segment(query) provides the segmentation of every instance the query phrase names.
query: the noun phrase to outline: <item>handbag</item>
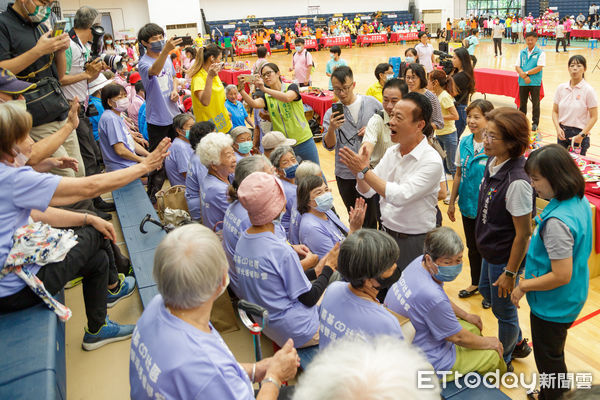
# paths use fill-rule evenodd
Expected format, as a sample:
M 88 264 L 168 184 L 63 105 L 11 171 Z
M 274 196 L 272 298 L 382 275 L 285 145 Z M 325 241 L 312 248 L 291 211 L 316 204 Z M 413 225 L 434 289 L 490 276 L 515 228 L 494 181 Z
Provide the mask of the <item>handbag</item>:
M 59 82 L 54 77 L 44 77 L 37 82 L 35 87 L 23 93 L 27 106 L 27 111 L 32 115 L 33 127 L 63 119 L 61 116 L 67 117 L 70 106 L 61 89 Z
M 181 185 L 175 185 L 166 190 L 162 190 L 156 193 L 157 205 L 157 213 L 160 219 L 165 223 L 172 223 L 177 226 L 185 218 L 182 214 L 177 215 L 173 210 L 182 210 L 189 214 L 187 202 L 185 198 L 185 186 Z M 169 221 L 166 221 L 166 217 L 175 217 L 173 218 L 169 218 Z M 167 209 L 171 209 L 171 211 L 165 213 Z

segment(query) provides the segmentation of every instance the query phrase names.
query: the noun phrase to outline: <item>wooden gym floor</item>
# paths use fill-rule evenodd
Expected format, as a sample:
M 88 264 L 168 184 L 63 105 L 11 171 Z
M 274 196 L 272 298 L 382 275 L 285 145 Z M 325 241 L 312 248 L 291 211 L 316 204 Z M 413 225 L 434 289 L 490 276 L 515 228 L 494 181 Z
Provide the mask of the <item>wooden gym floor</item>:
M 85 352 L 80 348 L 86 322 L 80 285 L 66 292 L 66 301 L 73 311 L 73 317 L 67 324 L 66 334 L 67 380 L 67 395 L 70 400 L 111 398 L 124 399 L 129 397 L 129 341 L 114 343 L 92 352 Z M 600 383 L 600 343 L 597 338 L 600 327 L 600 316 L 595 316 L 595 312 L 600 309 L 600 278 L 593 278 L 590 283 L 589 297 L 580 317 L 592 317 L 570 329 L 566 347 L 566 361 L 570 372 L 592 372 L 594 384 Z M 544 142 L 550 143 L 556 140 L 551 117 L 553 93 L 558 85 L 568 80 L 567 63 L 569 57 L 574 54 L 583 54 L 588 62 L 587 81 L 600 93 L 600 71 L 591 72 L 600 55 L 600 50 L 587 50 L 585 41 L 574 41 L 566 54 L 554 52 L 554 42 L 550 41 L 543 49 L 546 53 L 547 59 L 543 80 L 546 96 L 541 102 L 540 131 Z M 357 93 L 364 93 L 375 80 L 373 72 L 376 65 L 393 56 L 404 56 L 404 50 L 411 46 L 391 44 L 362 48 L 342 49 L 342 56 L 353 70 Z M 482 310 L 480 294 L 464 300 L 458 298 L 457 292 L 470 284 L 468 260 L 465 253 L 465 269 L 456 280 L 445 286 L 450 298 L 469 312 L 480 315 L 484 325 L 483 335 L 497 335 L 497 323 L 491 310 Z M 504 57 L 494 57 L 491 41 L 483 39 L 475 53 L 478 59 L 478 67 L 512 70 L 517 54 L 524 45 L 503 44 Z M 225 340 L 239 361 L 252 362 L 254 357 L 251 337 L 243 327 L 238 331 L 224 335 Z M 135 323 L 143 311 L 139 297 L 136 293 L 108 311 L 110 318 L 120 323 Z M 334 193 L 336 210 L 343 212 L 342 218 L 347 221 L 347 215 L 336 187 L 334 173 L 334 155 L 318 144 L 321 164 Z M 312 53 L 317 71 L 313 78 L 313 85 L 327 88 L 328 80 L 325 74 L 325 67 L 330 56 L 327 50 Z M 531 381 L 529 374 L 537 371 L 532 353 L 528 358 L 514 361 L 515 373 L 527 373 L 527 381 Z M 519 317 L 524 337 L 530 338 L 529 309 L 525 297 L 521 302 Z M 596 125 L 591 136 L 592 145 L 588 155 L 600 157 L 600 125 Z M 282 71 L 287 71 L 292 58 L 284 53 L 276 53 L 268 59 L 277 63 Z M 444 218 L 444 225 L 453 227 L 464 239 L 460 218 L 452 224 L 446 216 L 446 206 L 439 202 Z M 515 106 L 512 98 L 500 96 L 487 96 L 497 106 Z M 503 389 L 512 399 L 525 399 L 525 389 Z M 117 231 L 119 245 L 126 252 L 117 215 L 113 212 L 113 222 Z M 263 349 L 265 356 L 272 353 L 270 343 L 263 339 Z M 252 64 L 256 57 L 247 57 Z M 480 98 L 482 94 L 475 94 L 473 98 Z M 433 40 L 433 44 L 436 49 L 438 44 Z

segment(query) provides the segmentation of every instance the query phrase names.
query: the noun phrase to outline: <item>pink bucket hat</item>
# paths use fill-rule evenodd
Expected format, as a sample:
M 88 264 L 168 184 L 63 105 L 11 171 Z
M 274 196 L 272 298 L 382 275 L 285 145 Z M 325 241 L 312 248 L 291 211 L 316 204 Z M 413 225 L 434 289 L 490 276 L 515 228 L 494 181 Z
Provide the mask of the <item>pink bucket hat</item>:
M 282 211 L 286 203 L 286 199 L 282 185 L 280 181 L 272 175 L 262 172 L 254 172 L 244 179 L 238 189 L 237 194 L 240 202 L 247 211 L 251 223 L 256 226 L 264 225 L 275 220 Z

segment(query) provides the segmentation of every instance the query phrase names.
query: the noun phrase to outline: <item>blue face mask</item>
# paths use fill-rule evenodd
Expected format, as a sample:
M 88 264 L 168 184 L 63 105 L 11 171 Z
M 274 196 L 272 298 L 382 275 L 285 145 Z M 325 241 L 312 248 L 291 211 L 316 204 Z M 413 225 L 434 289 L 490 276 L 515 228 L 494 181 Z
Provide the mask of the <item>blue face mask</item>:
M 185 130 L 185 135 L 186 139 L 189 139 L 190 132 L 189 128 L 188 130 Z
M 462 270 L 462 263 L 450 266 L 442 266 L 436 265 L 438 268 L 438 273 L 432 276 L 439 281 L 444 282 L 449 282 L 455 280 Z
M 155 53 L 160 53 L 162 50 L 165 44 L 165 40 L 159 40 L 161 41 L 157 41 L 150 43 L 149 42 L 150 48 L 150 50 Z
M 317 205 L 316 209 L 321 212 L 325 212 L 330 210 L 333 206 L 333 196 L 331 192 L 327 192 L 317 197 L 316 196 L 315 201 Z
M 253 145 L 252 141 L 246 141 L 244 142 L 238 143 L 238 150 L 240 154 L 248 154 L 251 150 L 253 146 Z
M 282 217 L 284 216 L 286 211 L 284 211 L 286 210 L 282 211 L 278 217 L 272 222 L 275 224 L 281 224 Z
M 294 179 L 295 177 L 296 171 L 298 167 L 298 163 L 295 164 L 284 169 L 285 177 L 289 179 Z
M 414 57 L 408 56 L 406 57 L 405 58 L 405 63 L 408 64 L 414 63 L 415 61 Z

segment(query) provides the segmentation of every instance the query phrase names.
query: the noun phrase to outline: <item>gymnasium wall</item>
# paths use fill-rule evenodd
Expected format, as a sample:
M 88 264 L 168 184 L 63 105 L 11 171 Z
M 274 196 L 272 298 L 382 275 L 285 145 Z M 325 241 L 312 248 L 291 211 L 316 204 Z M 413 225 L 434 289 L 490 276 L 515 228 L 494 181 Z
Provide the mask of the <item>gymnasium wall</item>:
M 582 0 L 549 0 L 549 7 L 557 7 L 560 17 L 573 15 L 576 16 L 581 12 L 587 17 L 590 4 L 594 3 L 598 4 L 598 1 Z M 539 15 L 540 7 L 540 0 L 527 0 L 525 11 L 527 15 L 530 11 L 535 18 Z

